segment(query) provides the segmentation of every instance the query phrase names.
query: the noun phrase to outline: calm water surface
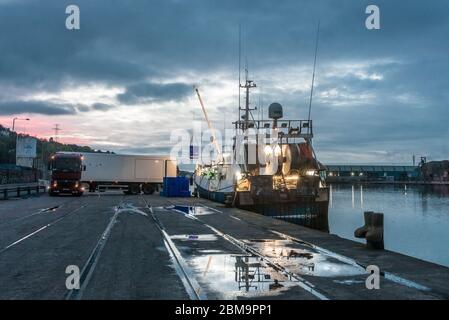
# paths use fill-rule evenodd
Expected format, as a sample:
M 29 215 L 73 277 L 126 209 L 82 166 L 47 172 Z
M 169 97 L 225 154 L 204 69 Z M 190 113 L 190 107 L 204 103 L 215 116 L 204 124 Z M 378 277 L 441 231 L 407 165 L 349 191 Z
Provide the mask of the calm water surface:
M 364 240 L 354 238 L 354 230 L 364 224 L 363 215 L 364 211 L 384 212 L 385 240 L 386 249 L 443 265 L 449 266 L 449 186 L 375 185 L 333 185 L 331 187 L 331 200 L 329 208 L 329 216 L 330 232 L 344 238 L 364 242 Z

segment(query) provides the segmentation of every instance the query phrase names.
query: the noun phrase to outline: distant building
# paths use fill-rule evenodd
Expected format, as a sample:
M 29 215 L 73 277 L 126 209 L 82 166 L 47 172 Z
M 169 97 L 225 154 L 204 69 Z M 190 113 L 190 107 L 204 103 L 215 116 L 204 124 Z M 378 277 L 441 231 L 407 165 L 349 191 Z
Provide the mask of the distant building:
M 449 160 L 445 160 L 443 161 L 437 161 L 425 162 L 420 165 L 420 174 L 421 180 L 431 182 L 449 182 Z
M 373 182 L 377 181 L 379 182 L 386 181 L 384 182 L 392 181 L 390 182 L 399 181 L 414 181 L 420 178 L 420 174 L 419 167 L 415 166 L 399 166 L 377 165 L 326 165 L 327 170 L 326 175 L 326 180 L 329 182 Z

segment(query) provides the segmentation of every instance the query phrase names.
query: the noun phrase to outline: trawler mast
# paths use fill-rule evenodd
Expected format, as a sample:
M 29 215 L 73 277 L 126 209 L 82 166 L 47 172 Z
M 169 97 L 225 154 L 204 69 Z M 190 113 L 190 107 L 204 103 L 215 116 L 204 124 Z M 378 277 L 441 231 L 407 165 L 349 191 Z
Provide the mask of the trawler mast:
M 205 164 L 197 166 L 195 173 L 195 181 L 196 191 L 199 196 L 223 203 L 228 206 L 236 206 L 270 216 L 283 218 L 292 215 L 304 216 L 303 224 L 324 231 L 328 231 L 328 218 L 329 190 L 324 183 L 320 174 L 322 170 L 311 144 L 313 129 L 311 117 L 311 112 L 317 52 L 317 45 L 315 49 L 314 70 L 312 80 L 312 85 L 308 116 L 306 120 L 283 119 L 283 109 L 281 105 L 275 102 L 268 106 L 268 119 L 254 119 L 252 112 L 258 107 L 251 108 L 250 90 L 257 87 L 253 80 L 248 79 L 248 68 L 246 64 L 244 84 L 241 83 L 241 46 L 239 40 L 239 77 L 238 120 L 232 123 L 235 127 L 235 134 L 233 138 L 233 161 Z M 198 95 L 206 120 L 210 124 L 198 90 Z M 242 89 L 244 90 L 245 104 L 241 105 Z
M 241 128 L 243 132 L 244 131 L 247 130 L 249 126 L 249 121 L 250 111 L 257 110 L 257 108 L 250 108 L 250 100 L 249 95 L 250 89 L 255 88 L 258 86 L 251 80 L 246 79 L 245 81 L 245 85 L 240 84 L 240 88 L 241 88 L 245 89 L 245 108 L 242 109 L 239 105 L 239 107 L 240 111 L 244 111 L 245 113 L 243 117 L 244 117 L 243 127 Z

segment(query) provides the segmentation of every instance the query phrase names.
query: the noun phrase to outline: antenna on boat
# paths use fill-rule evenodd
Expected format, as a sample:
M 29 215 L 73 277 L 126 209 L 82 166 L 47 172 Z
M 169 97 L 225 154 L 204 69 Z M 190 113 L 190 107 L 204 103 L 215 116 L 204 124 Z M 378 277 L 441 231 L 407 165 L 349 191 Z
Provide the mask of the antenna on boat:
M 256 110 L 255 108 L 251 109 L 250 106 L 250 100 L 249 95 L 250 89 L 257 87 L 255 83 L 251 80 L 246 79 L 245 81 L 245 85 L 240 85 L 240 87 L 245 89 L 245 108 L 239 110 L 245 111 L 243 126 L 243 131 L 244 131 L 249 128 L 249 123 L 250 111 Z
M 239 24 L 239 50 L 238 48 L 239 52 L 239 79 L 238 90 L 239 108 L 239 120 L 240 118 L 241 100 L 241 24 Z
M 318 47 L 319 38 L 320 26 L 320 21 L 318 21 L 318 24 L 316 38 L 316 44 L 315 49 L 314 62 L 313 69 L 312 82 L 310 96 L 308 114 L 308 120 L 310 123 L 311 117 L 311 111 L 313 96 L 314 87 L 315 75 L 316 66 Z
M 239 113 L 238 111 L 239 116 L 238 121 L 236 124 L 236 131 L 239 127 L 244 132 L 249 126 L 249 121 L 250 115 L 254 119 L 250 111 L 257 110 L 257 108 L 251 109 L 249 101 L 249 93 L 250 89 L 255 88 L 256 84 L 251 80 L 249 80 L 248 75 L 248 60 L 247 56 L 246 47 L 245 48 L 245 83 L 246 84 L 242 85 L 241 80 L 241 74 L 242 60 L 241 62 L 242 54 L 242 27 L 239 23 L 239 93 Z M 242 109 L 241 102 L 241 88 L 245 89 L 245 105 Z M 241 111 L 244 111 L 245 113 L 242 117 L 241 115 Z M 243 124 L 241 119 L 244 118 Z
M 212 141 L 214 145 L 218 155 L 217 159 L 223 159 L 221 151 L 217 141 L 214 128 L 208 117 L 203 101 L 199 92 L 198 88 L 194 87 L 194 88 L 196 92 L 204 115 L 210 131 L 211 131 L 211 133 Z

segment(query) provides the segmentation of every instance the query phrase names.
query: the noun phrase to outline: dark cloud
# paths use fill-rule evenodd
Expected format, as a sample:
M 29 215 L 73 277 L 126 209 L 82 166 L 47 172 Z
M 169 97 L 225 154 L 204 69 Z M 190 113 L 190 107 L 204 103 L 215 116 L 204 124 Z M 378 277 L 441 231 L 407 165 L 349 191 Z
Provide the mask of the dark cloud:
M 132 85 L 126 88 L 126 92 L 117 96 L 119 101 L 124 104 L 136 104 L 152 102 L 167 101 L 178 101 L 185 97 L 192 92 L 192 86 L 182 83 L 163 84 L 149 83 L 140 83 L 138 84 Z
M 69 115 L 78 113 L 78 108 L 75 106 L 36 101 L 14 101 L 10 102 L 0 102 L 0 115 L 8 115 L 25 113 L 29 113 L 49 115 Z
M 114 108 L 114 106 L 102 103 L 95 103 L 91 106 L 82 104 L 75 104 L 71 105 L 69 104 L 55 103 L 43 101 L 7 101 L 3 102 L 0 102 L 0 115 L 6 115 L 21 114 L 25 113 L 30 114 L 57 115 L 73 115 L 79 113 L 88 112 L 92 110 L 102 111 L 106 111 L 110 109 Z
M 238 38 L 238 25 L 242 23 L 244 36 L 243 55 L 248 58 L 252 72 L 268 64 L 281 64 L 310 62 L 313 49 L 314 34 L 317 22 L 321 19 L 321 35 L 320 58 L 330 60 L 361 58 L 365 59 L 399 55 L 411 58 L 427 55 L 444 57 L 449 48 L 446 38 L 448 27 L 446 14 L 449 10 L 449 2 L 441 0 L 432 1 L 432 5 L 426 6 L 421 0 L 403 1 L 378 0 L 376 4 L 382 9 L 381 31 L 369 31 L 364 28 L 365 15 L 364 10 L 370 1 L 341 1 L 337 4 L 330 0 L 312 2 L 292 0 L 275 3 L 271 0 L 259 0 L 256 5 L 250 0 L 212 1 L 199 0 L 185 1 L 158 0 L 129 2 L 120 0 L 76 1 L 81 10 L 81 30 L 69 31 L 65 29 L 65 8 L 70 2 L 44 0 L 39 2 L 29 1 L 9 2 L 2 5 L 0 12 L 0 30 L 9 30 L 0 43 L 0 81 L 14 82 L 18 85 L 57 87 L 70 80 L 87 82 L 96 81 L 118 84 L 129 84 L 149 77 L 174 74 L 186 69 L 205 70 L 237 67 Z
M 3 32 L 0 43 L 0 88 L 10 88 L 0 92 L 0 99 L 12 103 L 0 102 L 0 114 L 25 113 L 31 112 L 49 115 L 70 114 L 92 110 L 110 110 L 115 106 L 96 103 L 91 106 L 58 104 L 38 102 L 20 102 L 21 96 L 11 97 L 13 91 L 23 94 L 44 91 L 56 92 L 68 85 L 102 84 L 126 88 L 126 92 L 117 96 L 118 102 L 125 104 L 182 99 L 191 92 L 191 86 L 180 83 L 160 85 L 180 76 L 186 82 L 196 83 L 195 75 L 220 71 L 235 72 L 237 82 L 238 48 L 238 25 L 243 27 L 243 60 L 248 61 L 250 74 L 257 81 L 271 80 L 257 78 L 263 72 L 269 77 L 267 70 L 294 66 L 311 67 L 312 63 L 316 24 L 321 21 L 316 93 L 312 114 L 315 121 L 317 150 L 375 150 L 428 153 L 444 155 L 449 139 L 447 106 L 449 102 L 449 40 L 449 1 L 435 0 L 428 4 L 420 0 L 375 0 L 381 11 L 381 31 L 368 31 L 365 27 L 365 8 L 373 1 L 289 0 L 278 2 L 271 0 L 194 0 L 188 1 L 166 0 L 136 0 L 131 2 L 120 0 L 77 0 L 81 13 L 81 31 L 65 30 L 65 8 L 71 1 L 37 1 L 0 2 L 0 28 Z M 282 78 L 279 84 L 264 88 L 264 100 L 268 106 L 270 100 L 282 102 L 287 116 L 305 115 L 309 94 L 298 91 L 278 93 L 275 87 L 283 85 Z M 374 62 L 362 70 L 367 73 L 383 75 L 379 82 L 353 74 L 327 74 L 336 65 L 345 63 L 351 66 L 361 62 Z M 339 93 L 326 99 L 321 96 L 325 92 Z M 235 119 L 235 108 L 227 112 Z M 389 63 L 375 63 L 384 60 Z
M 100 103 L 96 103 L 91 106 L 92 111 L 93 110 L 100 111 L 106 111 L 114 108 L 115 106 L 108 104 Z

